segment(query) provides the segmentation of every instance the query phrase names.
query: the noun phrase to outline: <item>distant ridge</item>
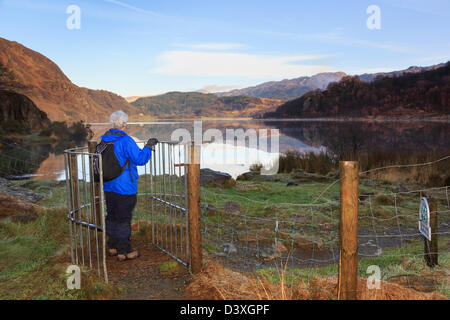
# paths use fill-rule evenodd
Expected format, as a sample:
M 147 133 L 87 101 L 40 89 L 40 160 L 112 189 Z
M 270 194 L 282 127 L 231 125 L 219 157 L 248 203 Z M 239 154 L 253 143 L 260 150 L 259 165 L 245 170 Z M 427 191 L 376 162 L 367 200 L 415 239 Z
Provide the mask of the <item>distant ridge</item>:
M 125 100 L 129 103 L 131 103 L 142 97 L 143 96 L 131 96 L 129 97 L 125 97 Z
M 288 100 L 296 98 L 310 91 L 318 89 L 322 90 L 326 88 L 329 83 L 340 81 L 346 74 L 343 72 L 337 72 L 333 73 L 322 73 L 309 77 L 301 77 L 293 79 L 287 79 L 280 81 L 274 81 L 268 82 L 255 86 L 241 89 L 237 89 L 227 92 L 214 93 L 218 96 L 234 96 L 245 95 L 254 97 L 279 99 L 284 100 Z
M 384 72 L 374 73 L 370 74 L 366 73 L 359 75 L 360 80 L 363 81 L 367 82 L 371 82 L 378 78 L 387 77 L 401 76 L 405 74 L 410 74 L 417 73 L 425 71 L 434 70 L 438 68 L 442 67 L 446 64 L 445 63 L 441 63 L 441 64 L 423 67 L 416 66 L 412 66 L 406 69 L 397 71 L 388 72 Z
M 247 96 L 223 97 L 219 97 L 213 94 L 208 94 L 197 92 L 171 92 L 161 95 L 146 97 L 142 97 L 133 102 L 132 105 L 139 109 L 142 113 L 151 115 L 160 118 L 179 118 L 212 117 L 253 117 L 269 111 L 274 111 L 276 107 L 283 103 L 283 100 L 251 97 Z
M 264 98 L 273 98 L 285 100 L 291 100 L 299 97 L 306 93 L 316 90 L 325 90 L 330 83 L 338 82 L 344 77 L 348 75 L 343 72 L 335 72 L 333 73 L 320 73 L 310 77 L 302 77 L 291 79 L 287 79 L 280 81 L 274 81 L 263 83 L 259 85 L 246 88 L 233 90 L 226 92 L 220 92 L 214 93 L 218 96 L 232 96 L 245 95 Z M 367 73 L 359 75 L 360 80 L 366 82 L 371 82 L 380 77 L 387 77 L 400 76 L 404 74 L 408 74 L 437 69 L 444 66 L 444 62 L 440 64 L 424 67 L 412 66 L 403 70 L 388 72 L 373 73 L 371 74 Z

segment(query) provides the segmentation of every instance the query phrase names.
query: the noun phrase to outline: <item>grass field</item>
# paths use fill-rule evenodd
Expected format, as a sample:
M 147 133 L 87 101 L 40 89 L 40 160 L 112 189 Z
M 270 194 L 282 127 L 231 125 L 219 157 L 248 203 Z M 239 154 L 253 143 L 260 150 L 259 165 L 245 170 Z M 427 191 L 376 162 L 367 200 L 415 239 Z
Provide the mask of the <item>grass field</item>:
M 0 299 L 83 299 L 112 298 L 118 289 L 107 285 L 93 271 L 83 270 L 82 290 L 67 290 L 65 270 L 70 263 L 66 202 L 65 183 L 46 180 L 16 181 L 15 183 L 45 194 L 45 198 L 39 203 L 46 209 L 31 223 L 13 222 L 10 218 L 0 222 Z M 317 237 L 325 242 L 336 235 L 339 211 L 339 183 L 335 177 L 308 182 L 299 182 L 297 186 L 287 187 L 286 183 L 294 178 L 288 174 L 280 174 L 270 177 L 260 177 L 247 181 L 240 181 L 230 188 L 202 187 L 202 225 L 212 233 L 211 239 L 227 236 L 228 229 L 220 226 L 232 223 L 236 229 L 252 235 L 265 228 L 265 221 L 269 221 L 271 233 L 264 236 L 273 241 L 272 223 L 277 220 L 281 221 L 278 232 L 291 232 L 294 224 L 296 232 Z M 397 228 L 399 223 L 405 228 L 416 228 L 419 192 L 397 193 L 407 187 L 411 191 L 421 186 L 385 183 L 363 178 L 360 182 L 360 211 L 359 229 L 372 228 L 375 220 L 378 228 Z M 448 236 L 442 236 L 439 243 L 440 247 L 439 266 L 432 270 L 423 263 L 423 242 L 408 241 L 402 248 L 387 248 L 381 256 L 361 259 L 359 265 L 359 276 L 366 276 L 367 267 L 374 264 L 380 266 L 382 279 L 412 274 L 427 279 L 436 279 L 445 274 L 447 281 L 450 267 L 450 258 L 448 250 L 450 243 Z M 311 277 L 337 275 L 337 264 L 323 267 L 309 268 L 286 268 L 284 281 L 293 285 L 308 281 Z M 266 277 L 275 283 L 279 280 L 279 270 L 272 268 L 262 268 L 257 271 L 259 275 Z M 431 193 L 442 209 L 447 206 L 445 193 L 438 191 Z M 450 298 L 448 282 L 435 283 L 439 292 Z M 203 244 L 208 253 L 218 250 L 217 243 L 206 239 Z M 148 204 L 142 201 L 136 210 L 140 217 L 146 218 Z M 448 222 L 448 213 L 441 218 Z M 206 203 L 213 209 L 207 209 Z
M 70 263 L 70 257 L 68 239 L 67 213 L 65 209 L 50 209 L 37 217 L 34 221 L 27 224 L 6 221 L 0 223 L 0 299 L 84 299 L 107 298 L 112 295 L 113 289 L 104 284 L 96 275 L 94 271 L 82 269 L 82 290 L 67 290 L 65 272 Z

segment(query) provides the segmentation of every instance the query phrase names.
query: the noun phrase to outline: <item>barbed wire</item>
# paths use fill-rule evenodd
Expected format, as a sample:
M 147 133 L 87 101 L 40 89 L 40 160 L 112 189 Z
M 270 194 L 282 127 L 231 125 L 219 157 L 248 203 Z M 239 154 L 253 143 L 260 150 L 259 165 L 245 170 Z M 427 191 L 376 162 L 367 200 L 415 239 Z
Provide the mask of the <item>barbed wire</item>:
M 450 159 L 450 155 L 446 156 L 437 160 L 427 162 L 416 164 L 393 165 L 386 166 L 372 169 L 360 172 L 359 174 L 364 174 L 373 172 L 386 169 L 397 168 L 401 168 L 416 167 L 432 165 L 445 160 Z

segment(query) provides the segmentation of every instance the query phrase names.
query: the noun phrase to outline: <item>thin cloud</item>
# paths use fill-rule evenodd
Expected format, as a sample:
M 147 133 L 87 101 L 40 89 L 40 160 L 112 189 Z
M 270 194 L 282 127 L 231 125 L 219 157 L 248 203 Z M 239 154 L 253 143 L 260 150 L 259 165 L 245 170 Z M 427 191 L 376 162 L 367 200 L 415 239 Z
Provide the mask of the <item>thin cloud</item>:
M 148 14 L 156 16 L 157 16 L 161 15 L 153 11 L 136 7 L 120 1 L 114 0 L 103 0 L 106 2 L 114 4 L 140 13 Z
M 185 51 L 169 51 L 162 54 L 159 58 L 161 65 L 150 72 L 169 75 L 188 76 L 234 77 L 257 78 L 290 78 L 305 75 L 313 75 L 322 72 L 334 71 L 329 66 L 323 65 L 299 64 L 300 61 L 311 61 L 329 57 L 329 55 L 313 55 L 279 56 L 255 55 L 250 54 L 236 53 Z

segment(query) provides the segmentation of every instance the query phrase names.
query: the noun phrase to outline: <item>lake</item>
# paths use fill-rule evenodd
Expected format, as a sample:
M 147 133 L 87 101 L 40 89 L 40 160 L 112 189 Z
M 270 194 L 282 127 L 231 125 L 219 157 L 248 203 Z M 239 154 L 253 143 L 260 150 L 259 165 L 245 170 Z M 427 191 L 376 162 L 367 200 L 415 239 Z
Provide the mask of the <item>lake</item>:
M 202 140 L 202 155 L 201 166 L 228 173 L 235 177 L 248 170 L 252 164 L 261 163 L 268 167 L 273 166 L 280 153 L 284 153 L 288 150 L 296 150 L 300 152 L 314 152 L 327 151 L 338 156 L 352 152 L 381 153 L 402 152 L 407 155 L 421 154 L 444 155 L 450 154 L 450 120 L 423 121 L 417 120 L 400 121 L 396 120 L 362 121 L 274 120 L 238 120 L 204 120 L 200 122 L 188 121 L 167 121 L 135 123 L 129 123 L 126 131 L 138 141 L 144 141 L 153 136 L 162 141 L 179 140 L 182 134 Z M 0 172 L 4 176 L 38 179 L 64 179 L 64 147 L 40 143 L 28 143 L 18 146 L 7 142 L 2 147 L 0 154 Z M 98 123 L 91 126 L 97 140 L 108 129 L 109 125 Z

